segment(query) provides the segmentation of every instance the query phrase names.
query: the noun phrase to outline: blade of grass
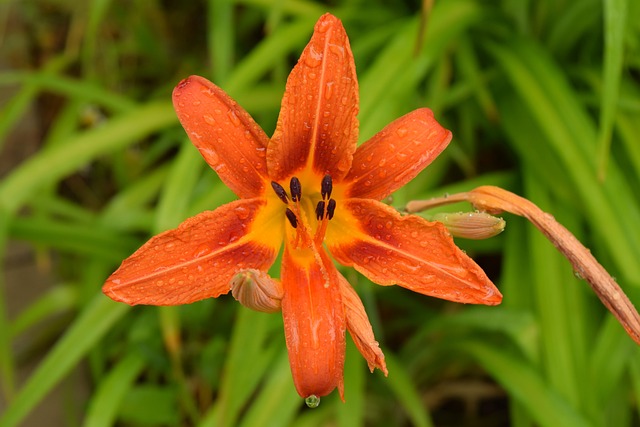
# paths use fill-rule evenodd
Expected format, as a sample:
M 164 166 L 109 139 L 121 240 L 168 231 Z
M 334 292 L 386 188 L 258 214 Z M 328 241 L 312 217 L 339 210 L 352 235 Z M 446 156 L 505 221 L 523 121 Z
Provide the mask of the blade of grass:
M 359 77 L 361 98 L 360 103 L 361 131 L 361 140 L 365 140 L 380 129 L 379 123 L 386 123 L 395 117 L 382 117 L 378 114 L 379 106 L 385 106 L 390 100 L 390 96 L 395 93 L 389 89 L 399 86 L 398 92 L 402 94 L 407 93 L 417 83 L 416 79 L 423 75 L 432 66 L 434 61 L 441 55 L 444 48 L 473 22 L 480 17 L 480 10 L 476 3 L 465 1 L 454 1 L 450 2 L 437 2 L 431 14 L 424 47 L 418 58 L 414 58 L 413 51 L 415 39 L 418 29 L 418 18 L 408 20 L 398 34 L 383 51 L 378 54 L 374 63 Z M 406 107 L 405 112 L 411 107 Z
M 286 348 L 278 342 L 276 344 L 279 354 L 273 364 L 258 395 L 252 400 L 247 412 L 238 426 L 242 427 L 286 427 L 291 425 L 297 411 L 302 404 L 301 398 L 297 394 L 292 380 Z
M 10 427 L 17 426 L 37 403 L 73 368 L 102 337 L 116 321 L 122 318 L 129 308 L 128 305 L 115 303 L 99 293 L 88 303 L 80 315 L 68 329 L 64 335 L 47 354 L 43 360 L 17 394 L 15 398 L 0 417 L 0 427 Z
M 234 54 L 234 39 L 235 41 L 234 26 L 233 5 L 231 0 L 209 0 L 207 3 L 207 40 L 213 80 L 220 86 L 224 85 L 232 69 Z
M 598 178 L 603 182 L 606 176 L 613 127 L 615 118 L 623 66 L 624 40 L 627 16 L 627 0 L 607 0 L 603 2 L 604 12 L 604 40 L 603 80 L 602 103 L 600 113 L 600 129 L 598 141 Z
M 549 383 L 555 389 L 574 407 L 581 408 L 581 389 L 578 384 L 578 368 L 577 357 L 574 352 L 586 351 L 586 348 L 576 348 L 570 327 L 573 322 L 578 323 L 584 311 L 572 312 L 568 310 L 568 293 L 566 287 L 573 285 L 565 280 L 575 281 L 570 266 L 539 231 L 533 227 L 529 227 L 528 246 L 524 249 L 534 266 L 544 266 L 544 268 L 532 268 L 532 274 L 534 294 L 536 298 L 536 308 L 540 325 L 540 336 L 542 343 L 543 360 Z M 526 197 L 534 201 L 542 209 L 548 211 L 551 204 L 550 197 L 529 173 L 525 178 Z M 582 369 L 586 366 L 582 363 Z
M 58 285 L 49 290 L 30 305 L 19 313 L 18 317 L 15 318 L 11 324 L 10 331 L 10 335 L 15 338 L 33 326 L 56 314 L 70 310 L 76 307 L 78 302 L 78 293 L 77 288 L 71 285 Z
M 507 349 L 497 347 L 486 343 L 470 341 L 455 344 L 454 348 L 470 355 L 480 363 L 509 393 L 511 397 L 517 399 L 539 425 L 553 427 L 559 426 L 568 427 L 586 427 L 590 425 L 587 420 L 546 384 L 534 367 L 512 354 Z
M 367 370 L 366 364 L 351 339 L 347 339 L 347 344 L 344 374 L 345 392 L 345 401 L 349 404 L 346 404 L 337 398 L 335 402 L 338 425 L 342 427 L 356 427 L 365 425 L 365 410 L 366 396 L 365 385 L 366 381 L 365 377 Z
M 634 279 L 640 276 L 640 265 L 633 260 L 640 251 L 640 237 L 626 231 L 635 228 L 634 223 L 640 215 L 638 206 L 631 201 L 636 199 L 621 178 L 619 171 L 612 170 L 604 188 L 596 179 L 594 160 L 588 157 L 589 146 L 595 146 L 595 132 L 592 124 L 568 87 L 561 73 L 540 48 L 528 42 L 517 40 L 504 45 L 490 45 L 489 50 L 504 68 L 508 77 L 531 112 L 533 121 L 538 124 L 545 137 L 542 142 L 547 143 L 561 161 L 587 211 L 592 224 L 602 238 L 621 272 L 632 284 Z M 501 112 L 506 122 L 509 110 L 504 108 Z M 543 167 L 544 163 L 537 166 Z
M 97 157 L 123 148 L 178 121 L 169 102 L 158 102 L 145 105 L 127 114 L 113 119 L 99 128 L 90 130 L 79 135 L 63 145 L 56 146 L 50 150 L 41 151 L 22 164 L 0 184 L 0 210 L 10 213 L 15 211 L 32 195 L 34 191 L 50 182 L 55 181 L 70 173 L 86 163 Z M 48 171 L 44 175 L 41 171 Z
M 6 287 L 4 267 L 5 263 L 8 240 L 10 217 L 7 213 L 0 210 L 0 260 L 3 260 L 0 264 L 0 375 L 0 386 L 4 395 L 9 402 L 13 400 L 15 391 L 15 365 L 12 351 L 10 331 L 11 327 L 7 313 L 8 301 L 6 297 Z
M 25 79 L 27 81 L 22 82 L 18 76 L 30 76 L 30 73 L 17 72 L 15 73 L 0 73 L 0 85 L 24 83 L 16 95 L 6 102 L 2 109 L 0 109 L 0 149 L 3 147 L 6 140 L 6 136 L 10 130 L 23 115 L 37 95 L 40 90 L 38 82 Z M 60 56 L 48 62 L 40 72 L 43 75 L 49 75 L 57 72 L 65 68 L 70 63 L 70 58 L 64 56 Z
M 275 356 L 276 346 L 270 346 L 265 349 L 265 343 L 271 331 L 277 323 L 275 317 L 240 307 L 237 312 L 233 328 L 233 334 L 225 362 L 222 379 L 219 391 L 219 397 L 215 405 L 203 420 L 202 426 L 235 425 L 241 409 L 251 397 Z M 282 348 L 285 344 L 279 339 Z
M 111 229 L 97 227 L 93 224 L 75 224 L 62 222 L 43 217 L 35 218 L 29 217 L 13 219 L 10 228 L 10 237 L 25 240 L 38 244 L 43 244 L 51 248 L 78 253 L 88 256 L 98 257 L 103 260 L 112 261 L 118 261 L 138 245 L 138 239 L 121 234 L 116 234 Z
M 19 106 L 24 102 L 30 102 L 39 92 L 44 91 L 52 92 L 63 96 L 67 98 L 96 103 L 113 113 L 121 113 L 133 110 L 136 106 L 135 102 L 124 96 L 106 89 L 98 84 L 85 80 L 80 80 L 55 74 L 55 72 L 46 69 L 37 71 L 21 71 L 0 73 L 0 85 L 23 84 L 23 92 L 17 96 L 26 98 L 20 101 Z M 12 124 L 13 120 L 0 114 L 0 140 L 3 135 L 1 132 L 5 132 L 6 122 Z M 32 93 L 28 97 L 27 93 Z
M 411 420 L 412 425 L 420 427 L 427 427 L 434 426 L 427 408 L 422 402 L 409 373 L 393 353 L 387 352 L 385 355 L 387 365 L 389 372 L 389 376 L 385 383 L 393 392 L 396 396 L 398 402 L 403 406 Z
M 83 424 L 84 427 L 108 427 L 116 424 L 117 418 L 118 408 L 133 384 L 134 381 L 144 367 L 144 359 L 140 355 L 135 352 L 131 352 L 124 358 L 118 362 L 102 380 L 97 387 L 97 389 L 91 398 Z
M 234 96 L 238 93 L 246 91 L 261 77 L 270 69 L 276 66 L 279 61 L 296 48 L 303 45 L 310 34 L 316 17 L 309 17 L 299 19 L 290 24 L 283 25 L 261 41 L 257 46 L 252 49 L 250 53 L 243 58 L 234 69 L 226 83 L 224 88 L 226 92 Z

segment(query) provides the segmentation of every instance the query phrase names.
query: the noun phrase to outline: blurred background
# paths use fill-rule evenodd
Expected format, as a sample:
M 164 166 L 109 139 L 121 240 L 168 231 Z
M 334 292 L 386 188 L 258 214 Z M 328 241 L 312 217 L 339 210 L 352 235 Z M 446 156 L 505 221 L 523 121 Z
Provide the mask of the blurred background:
M 566 260 L 528 222 L 506 214 L 506 232 L 485 241 L 456 240 L 483 267 L 505 296 L 499 307 L 462 306 L 414 294 L 398 287 L 378 287 L 349 269 L 342 270 L 362 298 L 389 366 L 389 377 L 369 371 L 350 341 L 347 347 L 344 405 L 333 392 L 314 410 L 307 409 L 292 385 L 280 316 L 251 312 L 227 297 L 171 308 L 135 307 L 114 303 L 99 292 L 106 277 L 151 235 L 178 225 L 183 219 L 235 199 L 189 143 L 171 108 L 171 89 L 191 73 L 205 76 L 229 92 L 270 135 L 274 129 L 287 75 L 310 37 L 316 19 L 327 10 L 342 19 L 351 40 L 360 84 L 361 142 L 404 113 L 428 105 L 455 138 L 438 160 L 393 197 L 393 206 L 491 183 L 529 198 L 569 228 L 596 256 L 635 302 L 640 303 L 640 21 L 640 2 L 629 0 L 444 0 L 432 1 L 350 0 L 325 2 L 306 0 L 121 1 L 7 0 L 0 3 L 0 242 L 4 270 L 0 279 L 0 426 L 559 426 L 639 426 L 640 351 Z M 457 204 L 443 209 L 452 212 L 471 209 Z

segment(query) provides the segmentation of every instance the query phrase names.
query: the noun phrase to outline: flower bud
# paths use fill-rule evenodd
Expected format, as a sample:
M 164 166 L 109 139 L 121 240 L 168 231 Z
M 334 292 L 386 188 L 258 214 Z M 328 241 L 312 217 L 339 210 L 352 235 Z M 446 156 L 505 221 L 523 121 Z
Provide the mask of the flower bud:
M 435 214 L 432 219 L 443 223 L 453 236 L 462 238 L 479 240 L 495 236 L 503 231 L 506 223 L 502 218 L 496 217 L 486 213 L 478 212 L 460 212 L 458 213 L 445 213 Z
M 282 286 L 280 282 L 271 278 L 266 272 L 254 269 L 247 269 L 241 271 L 233 277 L 230 284 L 233 297 L 244 306 L 257 311 L 269 313 L 277 312 L 281 310 L 281 301 L 283 293 Z

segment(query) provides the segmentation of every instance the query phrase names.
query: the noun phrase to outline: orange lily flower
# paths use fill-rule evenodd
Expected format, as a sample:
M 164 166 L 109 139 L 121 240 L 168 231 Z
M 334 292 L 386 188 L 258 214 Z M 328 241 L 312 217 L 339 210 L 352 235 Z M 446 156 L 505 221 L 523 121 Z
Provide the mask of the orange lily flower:
M 480 267 L 455 245 L 447 229 L 440 222 L 430 222 L 414 215 L 403 215 L 380 201 L 420 173 L 448 144 L 453 135 L 437 123 L 429 109 L 418 109 L 396 120 L 358 148 L 358 89 L 353 58 L 344 28 L 338 18 L 326 13 L 316 24 L 314 34 L 288 79 L 276 130 L 271 140 L 246 112 L 221 89 L 202 77 L 193 76 L 179 82 L 172 95 L 178 118 L 203 157 L 240 199 L 186 220 L 177 228 L 153 237 L 121 265 L 107 280 L 102 291 L 114 300 L 132 304 L 172 305 L 189 303 L 231 292 L 241 303 L 262 311 L 282 311 L 286 340 L 295 387 L 304 399 L 327 395 L 337 387 L 343 398 L 343 372 L 346 329 L 372 370 L 378 368 L 387 374 L 386 364 L 358 295 L 336 268 L 330 256 L 342 265 L 351 266 L 375 283 L 385 286 L 396 284 L 418 293 L 463 303 L 499 304 L 502 296 Z M 284 243 L 280 280 L 270 278 L 267 273 Z

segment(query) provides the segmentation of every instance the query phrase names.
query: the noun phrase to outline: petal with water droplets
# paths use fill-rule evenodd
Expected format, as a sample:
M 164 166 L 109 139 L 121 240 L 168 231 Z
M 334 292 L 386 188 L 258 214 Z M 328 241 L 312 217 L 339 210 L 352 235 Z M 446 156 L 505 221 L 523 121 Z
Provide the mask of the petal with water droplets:
M 192 142 L 198 149 L 207 162 L 218 174 L 224 183 L 240 197 L 249 198 L 262 195 L 267 182 L 266 153 L 268 138 L 264 132 L 254 121 L 248 113 L 244 110 L 219 87 L 202 77 L 192 76 L 178 83 L 173 93 L 173 104 L 179 119 Z
M 441 223 L 427 221 L 415 215 L 403 216 L 392 208 L 374 200 L 350 199 L 340 203 L 325 240 L 329 250 L 336 260 L 345 265 L 352 266 L 375 283 L 386 286 L 396 284 L 419 293 L 457 302 L 493 305 L 500 303 L 502 296 L 480 267 L 455 245 L 449 233 Z
M 371 372 L 376 368 L 380 369 L 387 377 L 388 373 L 384 356 L 374 336 L 373 330 L 361 300 L 356 292 L 342 275 L 338 273 L 338 280 L 345 309 L 347 324 L 347 328 L 356 346 L 366 361 Z
M 381 200 L 408 182 L 427 166 L 446 148 L 452 137 L 451 132 L 441 127 L 434 118 L 432 111 L 423 107 L 395 120 L 356 150 L 351 169 L 344 181 L 350 182 L 347 194 L 351 197 Z
M 230 291 L 230 281 L 236 272 L 243 269 L 268 270 L 278 253 L 281 241 L 276 233 L 263 232 L 262 227 L 266 225 L 271 231 L 275 225 L 268 223 L 270 206 L 262 199 L 243 199 L 224 205 L 213 211 L 207 211 L 186 220 L 178 228 L 164 232 L 152 238 L 122 263 L 118 270 L 109 277 L 103 287 L 103 292 L 112 299 L 130 304 L 173 305 L 191 303 L 205 298 L 216 297 Z
M 312 395 L 325 396 L 338 386 L 342 398 L 346 319 L 337 278 L 338 271 L 321 248 L 315 255 L 301 256 L 286 247 L 283 256 L 281 277 L 283 288 L 282 310 L 285 330 L 285 334 L 294 384 L 300 396 L 306 398 Z
M 267 158 L 270 177 L 277 181 L 290 177 L 296 172 L 306 167 L 312 168 L 318 176 L 330 175 L 335 179 L 342 179 L 349 171 L 358 136 L 358 124 L 356 116 L 359 108 L 357 81 L 354 62 L 347 35 L 339 19 L 326 13 L 318 21 L 313 35 L 288 79 L 276 130 L 268 147 Z

